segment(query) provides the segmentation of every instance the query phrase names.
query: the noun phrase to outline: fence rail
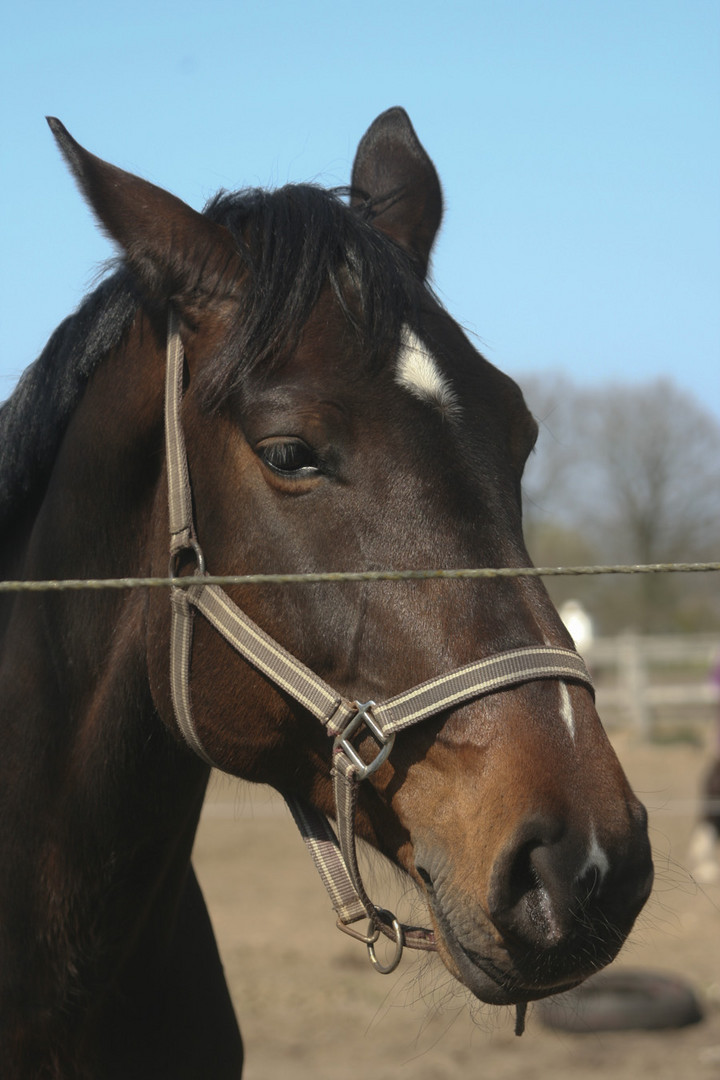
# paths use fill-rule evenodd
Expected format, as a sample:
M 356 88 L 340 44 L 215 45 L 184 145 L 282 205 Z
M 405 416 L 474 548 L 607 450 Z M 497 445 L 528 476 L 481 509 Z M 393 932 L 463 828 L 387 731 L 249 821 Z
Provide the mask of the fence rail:
M 617 711 L 623 723 L 628 724 L 642 738 L 651 737 L 659 713 L 670 709 L 695 711 L 699 718 L 720 701 L 720 688 L 711 682 L 710 675 L 720 656 L 720 634 L 702 634 L 647 636 L 628 633 L 612 638 L 598 638 L 583 649 L 584 653 L 597 685 L 598 706 L 601 714 L 607 710 Z

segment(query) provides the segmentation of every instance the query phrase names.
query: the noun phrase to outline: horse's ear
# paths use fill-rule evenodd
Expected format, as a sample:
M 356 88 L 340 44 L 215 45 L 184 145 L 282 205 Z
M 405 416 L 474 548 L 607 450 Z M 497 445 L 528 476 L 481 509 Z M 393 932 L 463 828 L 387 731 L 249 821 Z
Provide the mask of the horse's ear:
M 233 278 L 239 259 L 233 240 L 226 229 L 208 219 L 165 190 L 103 161 L 86 150 L 73 139 L 59 120 L 48 118 L 50 128 L 82 192 L 104 229 L 121 247 L 128 263 L 148 297 L 157 301 L 173 298 L 182 306 L 183 300 L 194 306 L 213 296 L 223 282 Z
M 395 106 L 382 114 L 372 124 L 359 144 L 352 172 L 352 205 L 360 205 L 368 198 L 373 202 L 374 224 L 397 242 L 414 257 L 424 278 L 426 273 L 431 250 L 442 216 L 442 192 L 435 167 L 420 142 L 404 109 Z

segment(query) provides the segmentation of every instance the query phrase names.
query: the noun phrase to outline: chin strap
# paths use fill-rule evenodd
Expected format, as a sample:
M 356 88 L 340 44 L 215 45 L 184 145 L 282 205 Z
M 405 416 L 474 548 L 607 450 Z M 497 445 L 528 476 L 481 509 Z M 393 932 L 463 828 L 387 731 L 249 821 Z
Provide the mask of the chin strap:
M 333 741 L 332 772 L 336 809 L 336 833 L 326 816 L 302 800 L 290 796 L 285 798 L 330 896 L 340 929 L 364 942 L 375 969 L 384 974 L 397 968 L 404 947 L 432 951 L 436 948 L 433 930 L 401 924 L 392 913 L 374 905 L 366 893 L 358 867 L 354 826 L 360 782 L 371 777 L 390 755 L 397 732 L 474 698 L 535 680 L 551 678 L 582 683 L 593 692 L 591 677 L 579 655 L 568 649 L 534 645 L 497 654 L 434 678 L 380 703 L 351 701 L 340 694 L 256 625 L 219 586 L 204 584 L 205 564 L 193 524 L 190 479 L 180 418 L 184 361 L 177 317 L 171 309 L 168 331 L 165 421 L 170 523 L 170 576 L 177 579 L 190 560 L 195 567 L 191 584 L 171 588 L 171 697 L 178 726 L 189 747 L 210 766 L 221 768 L 208 754 L 198 734 L 192 711 L 190 683 L 194 615 L 198 611 L 240 655 L 320 721 Z M 366 764 L 350 741 L 363 728 L 377 742 L 378 754 Z M 374 948 L 381 933 L 395 943 L 395 955 L 387 965 L 380 964 Z M 522 1033 L 525 1006 L 518 1005 L 516 1032 Z M 351 926 L 365 918 L 369 925 L 365 935 Z

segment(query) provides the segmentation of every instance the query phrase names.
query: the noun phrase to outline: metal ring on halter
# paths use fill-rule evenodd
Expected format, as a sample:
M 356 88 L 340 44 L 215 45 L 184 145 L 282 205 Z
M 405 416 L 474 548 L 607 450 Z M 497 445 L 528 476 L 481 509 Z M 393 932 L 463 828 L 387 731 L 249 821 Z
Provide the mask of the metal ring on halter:
M 402 957 L 404 946 L 404 934 L 403 929 L 396 917 L 392 915 L 392 921 L 391 925 L 395 935 L 395 953 L 390 962 L 386 965 L 381 964 L 376 955 L 374 942 L 367 943 L 368 954 L 373 967 L 381 974 L 388 974 L 393 972 L 398 966 Z M 371 919 L 368 928 L 368 937 L 376 924 L 374 919 Z
M 175 579 L 179 577 L 180 560 L 182 556 L 188 552 L 192 552 L 196 563 L 196 567 L 195 574 L 204 575 L 205 571 L 205 563 L 204 556 L 199 544 L 196 540 L 192 539 L 186 545 L 171 554 L 169 564 L 168 577 Z

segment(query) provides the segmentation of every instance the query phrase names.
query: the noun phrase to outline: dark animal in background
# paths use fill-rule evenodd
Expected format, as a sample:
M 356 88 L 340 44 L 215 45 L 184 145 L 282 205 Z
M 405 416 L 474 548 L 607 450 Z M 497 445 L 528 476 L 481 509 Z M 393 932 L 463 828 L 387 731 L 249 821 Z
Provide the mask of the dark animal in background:
M 700 810 L 699 819 L 690 838 L 689 851 L 689 866 L 695 880 L 700 884 L 710 884 L 720 880 L 720 711 L 718 711 L 715 724 L 715 733 L 712 759 L 702 779 L 700 794 Z M 711 682 L 720 692 L 720 658 L 718 658 L 711 673 Z

